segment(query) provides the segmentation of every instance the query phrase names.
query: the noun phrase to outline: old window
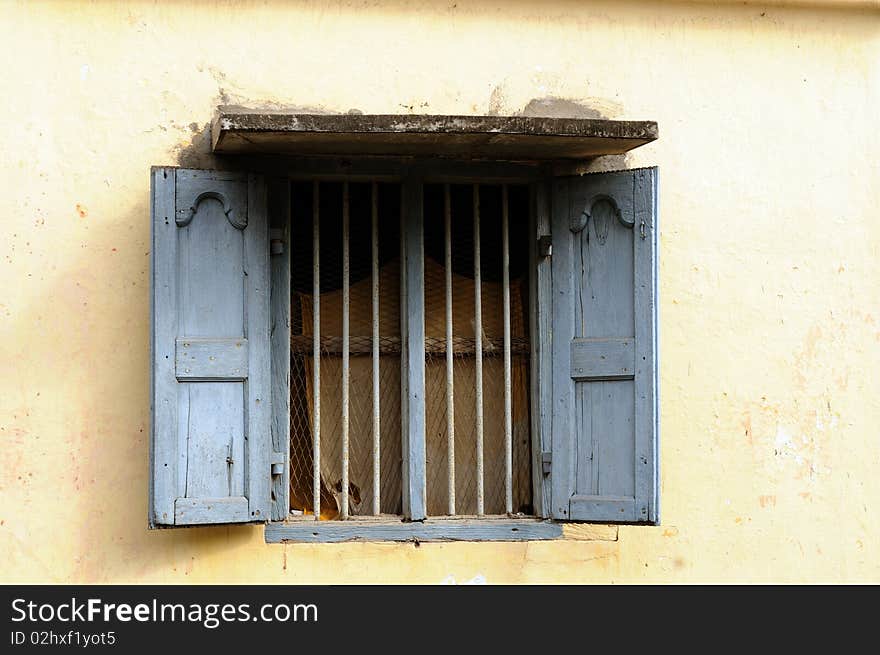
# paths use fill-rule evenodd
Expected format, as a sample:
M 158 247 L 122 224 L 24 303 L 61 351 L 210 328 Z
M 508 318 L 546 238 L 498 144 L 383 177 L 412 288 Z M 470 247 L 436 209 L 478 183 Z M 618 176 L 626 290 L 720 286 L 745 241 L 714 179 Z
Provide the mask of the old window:
M 158 168 L 153 170 L 153 398 L 151 526 L 268 522 L 268 540 L 552 538 L 560 533 L 555 520 L 657 522 L 656 172 L 652 169 L 570 176 L 552 164 L 572 143 L 532 142 L 536 161 L 522 161 L 511 140 L 498 161 L 413 157 L 411 133 L 378 161 L 317 158 L 248 159 L 248 167 L 262 174 Z M 467 148 L 485 155 L 486 142 L 438 141 L 434 132 L 432 149 Z M 220 123 L 214 143 L 238 149 L 233 122 Z M 339 133 L 312 129 L 322 151 L 338 148 Z M 350 149 L 380 147 L 356 130 Z M 291 143 L 276 134 L 272 148 L 283 152 Z M 594 135 L 592 149 L 609 150 L 608 142 Z M 572 151 L 582 159 L 584 139 Z M 603 124 L 619 140 L 627 135 Z M 246 141 L 259 144 L 264 132 Z

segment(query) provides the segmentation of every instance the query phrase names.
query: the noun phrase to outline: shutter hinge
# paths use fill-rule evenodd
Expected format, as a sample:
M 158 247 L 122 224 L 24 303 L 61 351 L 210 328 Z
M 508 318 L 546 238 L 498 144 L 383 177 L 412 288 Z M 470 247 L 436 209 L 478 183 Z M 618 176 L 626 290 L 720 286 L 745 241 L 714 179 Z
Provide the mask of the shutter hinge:
M 271 466 L 271 475 L 276 476 L 283 475 L 284 458 L 284 454 L 277 452 L 272 453 Z
M 270 254 L 274 255 L 279 254 L 283 254 L 284 250 L 283 237 L 283 230 L 279 229 L 270 229 Z
M 542 471 L 545 476 L 550 474 L 551 470 L 552 458 L 552 452 L 542 452 Z
M 538 255 L 540 258 L 544 258 L 552 256 L 552 239 L 551 235 L 541 235 L 538 240 Z

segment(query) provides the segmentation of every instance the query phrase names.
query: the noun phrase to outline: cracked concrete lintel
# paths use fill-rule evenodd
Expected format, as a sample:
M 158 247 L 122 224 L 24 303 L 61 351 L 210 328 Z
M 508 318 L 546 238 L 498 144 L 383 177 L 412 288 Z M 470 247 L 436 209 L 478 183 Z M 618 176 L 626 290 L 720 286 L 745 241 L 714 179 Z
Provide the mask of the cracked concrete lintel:
M 293 154 L 437 156 L 529 160 L 584 159 L 602 155 L 621 154 L 658 138 L 657 123 L 652 121 L 620 121 L 597 119 L 518 116 L 467 116 L 338 114 L 322 115 L 285 112 L 269 112 L 220 106 L 212 123 L 212 145 L 214 153 L 276 153 Z

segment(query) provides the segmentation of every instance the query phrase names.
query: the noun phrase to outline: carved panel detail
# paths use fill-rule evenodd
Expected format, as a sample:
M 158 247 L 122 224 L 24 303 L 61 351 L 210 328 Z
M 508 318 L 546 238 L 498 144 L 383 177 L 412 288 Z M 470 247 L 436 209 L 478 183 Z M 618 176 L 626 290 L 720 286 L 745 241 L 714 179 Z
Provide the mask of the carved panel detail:
M 232 226 L 239 230 L 243 230 L 247 225 L 247 216 L 246 212 L 234 207 L 227 196 L 227 195 L 218 191 L 210 190 L 201 192 L 190 201 L 186 198 L 178 197 L 177 202 L 179 207 L 176 212 L 176 222 L 178 226 L 183 227 L 187 226 L 192 220 L 196 213 L 201 202 L 206 199 L 213 199 L 218 201 L 222 204 L 224 213 Z
M 634 221 L 627 220 L 614 198 L 605 194 L 598 194 L 589 198 L 581 212 L 571 211 L 570 228 L 573 233 L 579 233 L 587 226 L 589 219 L 596 213 L 600 216 L 594 216 L 596 234 L 602 244 L 608 232 L 609 226 L 606 219 L 610 218 L 607 211 L 602 211 L 607 206 L 623 227 L 633 229 Z M 601 215 L 602 226 L 598 224 Z M 596 212 L 599 207 L 603 209 Z

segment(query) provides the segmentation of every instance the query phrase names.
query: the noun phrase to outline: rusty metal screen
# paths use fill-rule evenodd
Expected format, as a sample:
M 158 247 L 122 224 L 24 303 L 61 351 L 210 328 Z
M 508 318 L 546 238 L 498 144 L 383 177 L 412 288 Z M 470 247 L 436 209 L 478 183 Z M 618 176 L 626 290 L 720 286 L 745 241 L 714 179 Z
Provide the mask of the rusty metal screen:
M 426 433 L 427 463 L 427 506 L 429 515 L 468 515 L 533 514 L 531 499 L 528 306 L 528 241 L 529 196 L 527 187 L 491 185 L 426 185 L 425 194 Z
M 291 513 L 329 520 L 402 512 L 401 385 L 401 189 L 399 184 L 371 182 L 296 182 L 291 185 L 291 418 L 290 493 Z M 531 514 L 528 299 L 528 189 L 520 185 L 424 185 L 426 490 L 429 516 Z
M 400 185 L 322 182 L 292 184 L 291 411 L 290 495 L 292 513 L 313 514 L 317 495 L 321 518 L 330 519 L 361 515 L 401 514 L 400 338 L 399 265 Z M 315 358 L 315 334 L 319 335 L 318 367 Z M 316 442 L 319 450 L 318 467 L 314 455 Z M 344 341 L 348 341 L 348 358 L 344 357 Z

